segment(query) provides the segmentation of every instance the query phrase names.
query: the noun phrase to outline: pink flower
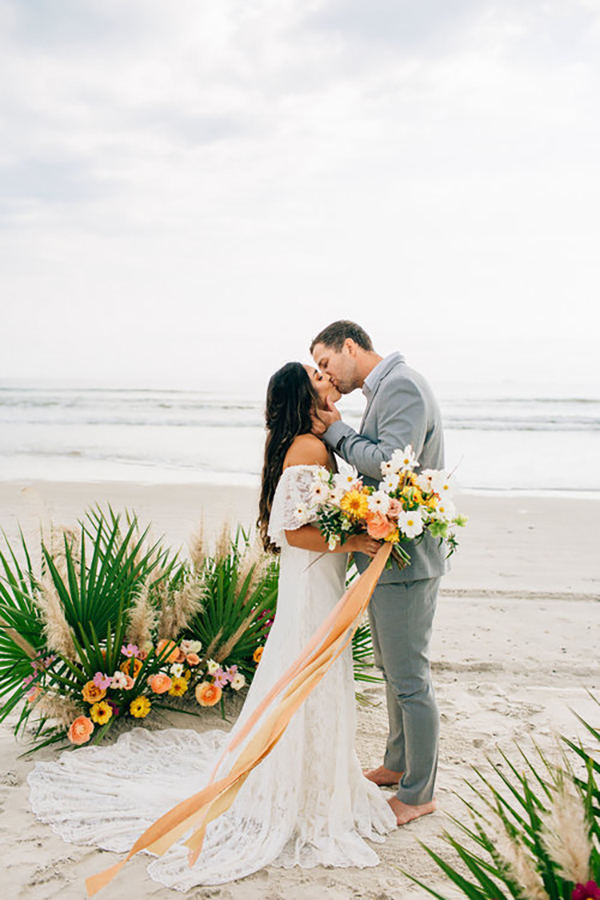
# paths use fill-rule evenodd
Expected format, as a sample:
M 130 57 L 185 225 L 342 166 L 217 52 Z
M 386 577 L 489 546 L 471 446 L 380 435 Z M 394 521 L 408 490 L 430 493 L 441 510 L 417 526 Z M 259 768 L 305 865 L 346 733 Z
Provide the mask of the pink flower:
M 106 675 L 101 672 L 97 672 L 94 676 L 93 683 L 102 690 L 107 690 L 111 686 L 112 680 L 111 676 Z
M 139 649 L 137 645 L 130 643 L 122 646 L 121 651 L 122 654 L 128 657 L 139 657 Z
M 238 666 L 235 664 L 227 668 L 226 673 L 227 680 L 231 682 L 237 674 L 238 670 Z
M 395 498 L 390 498 L 390 504 L 388 508 L 387 514 L 390 518 L 397 519 L 399 514 L 403 511 L 403 507 L 401 502 Z
M 572 891 L 572 900 L 600 900 L 600 888 L 595 882 L 590 880 L 585 885 L 578 883 Z
M 213 674 L 214 679 L 213 684 L 217 687 L 221 689 L 228 683 L 229 679 L 223 669 L 220 666 Z
M 35 675 L 29 675 L 24 678 L 22 683 L 24 687 L 31 683 L 34 679 Z

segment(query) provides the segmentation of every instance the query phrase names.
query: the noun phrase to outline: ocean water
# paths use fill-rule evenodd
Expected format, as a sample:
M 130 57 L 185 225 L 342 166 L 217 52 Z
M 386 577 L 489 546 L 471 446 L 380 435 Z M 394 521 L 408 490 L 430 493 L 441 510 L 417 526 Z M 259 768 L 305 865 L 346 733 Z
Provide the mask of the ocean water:
M 259 482 L 264 441 L 262 396 L 182 390 L 90 389 L 0 386 L 0 480 L 135 481 L 150 483 L 215 483 L 256 486 Z M 464 490 L 600 493 L 600 386 L 548 387 L 452 385 L 439 392 L 445 426 L 447 467 L 455 470 L 458 481 Z M 365 401 L 359 391 L 339 404 L 346 422 L 358 428 Z

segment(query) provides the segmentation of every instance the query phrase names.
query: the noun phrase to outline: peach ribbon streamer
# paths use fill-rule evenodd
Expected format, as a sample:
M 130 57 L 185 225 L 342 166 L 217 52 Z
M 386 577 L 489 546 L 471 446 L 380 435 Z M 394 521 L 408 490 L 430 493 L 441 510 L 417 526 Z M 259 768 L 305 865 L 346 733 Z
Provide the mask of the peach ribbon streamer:
M 391 543 L 385 543 L 359 578 L 353 583 L 292 664 L 268 693 L 226 747 L 216 765 L 206 786 L 198 793 L 182 801 L 154 822 L 137 840 L 124 860 L 86 880 L 88 896 L 93 897 L 114 878 L 129 859 L 143 849 L 161 856 L 189 830 L 196 828 L 184 844 L 189 848 L 189 862 L 192 866 L 199 857 L 208 824 L 230 808 L 248 775 L 271 751 L 280 739 L 294 714 L 350 642 L 390 555 Z M 257 724 L 256 733 L 251 736 L 226 776 L 217 780 L 217 774 L 223 763 L 240 745 Z M 269 706 L 285 691 L 270 711 Z

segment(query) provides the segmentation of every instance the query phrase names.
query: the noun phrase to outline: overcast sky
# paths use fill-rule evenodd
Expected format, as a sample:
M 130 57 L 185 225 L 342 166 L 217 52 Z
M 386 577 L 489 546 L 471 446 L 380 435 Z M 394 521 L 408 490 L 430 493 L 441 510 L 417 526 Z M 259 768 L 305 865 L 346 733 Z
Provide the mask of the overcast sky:
M 272 371 L 288 358 L 308 359 L 307 345 L 318 330 L 335 318 L 354 318 L 370 331 L 381 353 L 398 348 L 433 381 L 600 382 L 597 342 L 600 331 L 600 0 L 107 0 L 0 1 L 0 382 L 74 379 L 81 383 L 260 388 Z

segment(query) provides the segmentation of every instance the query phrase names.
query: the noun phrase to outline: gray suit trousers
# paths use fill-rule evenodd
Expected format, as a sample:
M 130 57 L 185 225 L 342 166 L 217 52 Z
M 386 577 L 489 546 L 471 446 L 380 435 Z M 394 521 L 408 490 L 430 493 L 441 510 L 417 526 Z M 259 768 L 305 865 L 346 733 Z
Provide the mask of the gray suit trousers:
M 369 608 L 375 663 L 381 670 L 385 680 L 390 731 L 383 765 L 394 771 L 404 772 L 396 795 L 400 800 L 413 806 L 432 800 L 437 766 L 439 725 L 439 713 L 431 680 L 429 660 L 429 647 L 440 577 L 379 585 L 374 591 Z

